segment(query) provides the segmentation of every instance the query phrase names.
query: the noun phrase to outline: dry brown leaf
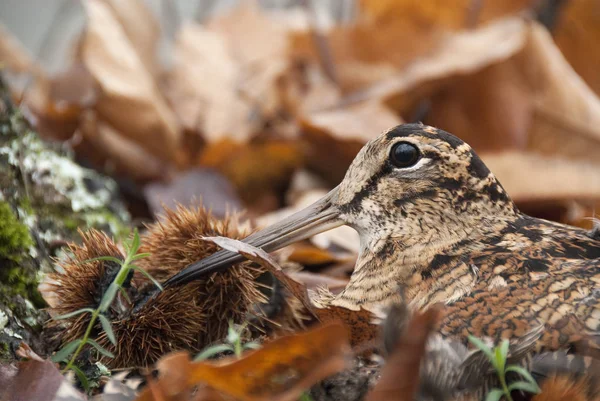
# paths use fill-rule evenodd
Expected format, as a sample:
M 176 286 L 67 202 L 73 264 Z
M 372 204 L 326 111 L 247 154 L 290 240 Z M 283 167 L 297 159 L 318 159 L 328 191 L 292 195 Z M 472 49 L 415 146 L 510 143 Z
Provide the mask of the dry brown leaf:
M 200 157 L 199 164 L 206 167 L 211 167 L 216 169 L 229 179 L 236 189 L 238 194 L 248 205 L 256 209 L 261 200 L 269 197 L 273 199 L 270 209 L 278 207 L 278 200 L 286 189 L 295 170 L 302 165 L 303 159 L 300 147 L 297 142 L 281 141 L 272 141 L 260 143 L 252 143 L 244 145 L 231 140 L 224 140 L 208 145 L 203 151 Z
M 207 24 L 208 29 L 220 35 L 227 42 L 231 55 L 238 63 L 238 89 L 243 92 L 245 98 L 255 105 L 260 102 L 261 113 L 274 112 L 276 107 L 276 81 L 287 70 L 288 62 L 286 55 L 288 45 L 287 34 L 290 28 L 274 17 L 269 17 L 266 12 L 260 9 L 257 0 L 245 0 L 230 13 L 211 19 Z
M 312 113 L 305 116 L 301 124 L 305 125 L 305 129 L 310 129 L 328 134 L 335 139 L 340 141 L 347 140 L 365 143 L 376 137 L 382 132 L 394 126 L 402 123 L 402 119 L 387 107 L 377 101 L 368 101 L 351 105 L 345 108 L 328 110 Z
M 284 54 L 287 48 L 287 40 L 286 35 L 289 29 L 275 18 L 270 18 L 259 6 L 257 0 L 243 0 L 240 5 L 227 14 L 213 18 L 207 24 L 208 29 L 221 35 L 227 42 L 231 49 L 232 55 L 246 67 L 255 66 L 270 60 L 277 62 Z
M 309 265 L 323 265 L 338 262 L 344 260 L 341 256 L 325 249 L 308 244 L 300 243 L 292 246 L 291 253 L 287 256 L 287 260 L 298 263 L 305 266 Z
M 241 203 L 230 183 L 219 173 L 210 169 L 195 168 L 180 173 L 167 183 L 156 182 L 150 183 L 144 187 L 144 194 L 152 213 L 156 216 L 164 214 L 164 208 L 175 209 L 179 204 L 190 209 L 200 203 L 214 215 L 218 218 L 224 218 L 228 213 L 239 212 L 242 208 Z
M 44 362 L 44 360 L 38 355 L 33 351 L 29 345 L 23 342 L 19 344 L 19 347 L 15 353 L 18 357 L 33 360 L 40 362 Z
M 559 156 L 546 156 L 530 152 L 508 151 L 497 153 L 483 153 L 481 157 L 489 168 L 498 178 L 514 201 L 521 202 L 579 199 L 583 200 L 600 199 L 600 163 L 594 163 L 584 160 L 574 160 Z
M 316 65 L 298 62 L 292 64 L 283 76 L 278 80 L 278 95 L 281 106 L 289 115 L 299 118 L 311 113 L 338 106 L 342 97 L 342 93 L 338 87 L 328 79 Z
M 343 178 L 346 169 L 364 144 L 386 130 L 402 123 L 402 119 L 378 101 L 367 101 L 343 108 L 312 113 L 304 116 L 300 122 L 308 146 L 307 153 L 308 167 L 314 170 L 332 182 L 338 183 Z
M 536 23 L 530 23 L 527 32 L 527 40 L 522 50 L 510 59 L 471 75 L 457 79 L 431 98 L 431 111 L 426 119 L 426 123 L 448 130 L 472 145 L 479 152 L 509 148 L 526 149 L 547 154 L 554 154 L 594 160 L 600 149 L 600 101 L 568 64 L 545 29 Z
M 80 393 L 64 378 L 56 367 L 55 364 L 48 360 L 31 359 L 24 362 L 18 362 L 16 370 L 0 369 L 0 376 L 10 375 L 10 379 L 6 380 L 9 386 L 2 388 L 0 395 L 0 400 L 5 401 L 76 401 L 82 401 L 87 399 L 84 395 Z M 0 383 L 5 381 L 5 377 L 0 377 Z
M 157 48 L 161 35 L 160 26 L 154 15 L 145 3 L 141 0 L 102 0 L 107 4 L 118 21 L 132 46 L 132 47 L 148 71 L 155 76 L 159 71 L 159 67 L 157 64 Z
M 446 83 L 459 77 L 471 74 L 510 58 L 524 47 L 527 36 L 527 24 L 520 18 L 511 17 L 499 20 L 475 30 L 448 34 L 440 43 L 436 51 L 429 54 L 425 57 L 415 60 L 392 77 L 377 83 L 363 92 L 356 95 L 362 97 L 385 97 L 388 105 L 394 110 L 406 116 L 417 104 L 423 97 L 428 96 Z
M 460 0 L 449 3 L 444 0 L 431 0 L 420 2 L 416 2 L 408 0 L 360 0 L 361 9 L 368 20 L 374 23 L 393 23 L 401 19 L 413 19 L 425 25 L 439 25 L 449 29 L 458 30 L 489 22 L 507 15 L 515 14 L 536 5 L 536 0 L 490 0 L 481 2 L 470 0 Z
M 180 119 L 186 128 L 200 132 L 209 143 L 225 138 L 244 143 L 258 131 L 264 119 L 275 115 L 280 106 L 278 81 L 287 69 L 288 63 L 285 53 L 287 46 L 286 34 L 287 28 L 277 20 L 268 17 L 252 2 L 244 2 L 230 13 L 212 19 L 204 26 L 189 24 L 184 26 L 178 34 L 175 46 L 174 67 L 169 77 L 167 93 Z
M 441 42 L 450 31 L 455 31 L 475 26 L 477 21 L 486 22 L 521 11 L 534 4 L 536 0 L 517 0 L 508 2 L 500 0 L 477 2 L 470 0 L 462 0 L 458 2 L 433 1 L 417 2 L 410 0 L 393 1 L 385 0 L 370 0 L 362 2 L 362 20 L 352 26 L 335 28 L 328 35 L 328 41 L 343 88 L 355 90 L 396 74 L 398 69 L 406 67 L 415 60 L 439 51 Z M 309 33 L 302 33 L 293 37 L 292 46 L 294 57 L 302 59 L 318 59 Z M 477 10 L 478 3 L 482 8 Z
M 344 323 L 350 332 L 350 342 L 352 346 L 357 346 L 373 340 L 377 335 L 377 330 L 376 326 L 373 322 L 374 317 L 372 313 L 364 309 L 354 310 L 336 306 L 318 307 L 312 302 L 308 294 L 306 286 L 296 281 L 286 274 L 270 255 L 263 250 L 233 239 L 222 237 L 204 237 L 205 240 L 210 241 L 231 252 L 238 253 L 251 260 L 261 265 L 272 273 L 294 297 L 298 299 L 309 313 L 316 317 L 322 323 L 340 321 Z
M 178 33 L 174 47 L 174 56 L 173 67 L 168 77 L 167 95 L 183 126 L 189 130 L 200 132 L 209 143 L 226 137 L 244 143 L 256 129 L 252 116 L 252 107 L 238 93 L 240 66 L 230 53 L 227 43 L 221 35 L 198 25 L 186 24 Z
M 345 368 L 349 361 L 350 351 L 346 329 L 340 323 L 332 323 L 298 334 L 280 337 L 266 344 L 259 350 L 247 352 L 241 359 L 228 358 L 213 362 L 190 363 L 188 354 L 183 353 L 171 354 L 158 363 L 160 378 L 141 394 L 137 401 L 166 400 L 187 400 L 186 396 L 194 385 L 205 383 L 211 388 L 242 401 L 287 401 L 295 400 L 308 388 L 315 383 Z M 163 398 L 155 397 L 159 393 Z M 204 400 L 216 398 L 200 398 Z
M 144 182 L 167 179 L 170 173 L 164 162 L 148 152 L 137 143 L 131 141 L 105 121 L 99 120 L 97 113 L 92 110 L 86 110 L 81 117 L 79 129 L 83 140 L 79 143 L 75 144 L 74 148 L 80 156 L 85 157 L 99 169 L 113 175 L 123 175 L 139 182 Z
M 600 53 L 595 51 L 600 39 L 600 4 L 593 0 L 566 1 L 561 7 L 553 33 L 555 42 L 574 69 L 596 93 L 600 95 L 600 78 L 598 74 L 600 67 Z
M 136 52 L 120 24 L 108 5 L 101 0 L 91 0 L 83 3 L 88 17 L 88 23 L 82 39 L 81 52 L 82 60 L 100 88 L 96 109 L 101 117 L 129 139 L 147 150 L 155 156 L 166 161 L 174 161 L 181 139 L 181 133 L 176 117 L 166 104 L 154 79 Z
M 319 287 L 325 287 L 333 293 L 335 294 L 344 289 L 350 279 L 343 279 L 337 278 L 323 274 L 314 273 L 306 271 L 300 271 L 298 272 L 290 272 L 289 275 L 294 280 L 304 284 L 309 290 L 313 290 Z
M 531 83 L 535 110 L 529 134 L 529 148 L 542 153 L 552 155 L 561 155 L 575 159 L 585 159 L 597 162 L 600 149 L 600 100 L 570 66 L 552 40 L 548 32 L 541 25 L 534 24 L 531 29 L 527 46 L 519 56 L 520 67 L 525 74 L 525 78 Z
M 393 352 L 387 361 L 381 373 L 381 377 L 375 387 L 367 395 L 366 401 L 414 401 L 419 384 L 419 375 L 421 359 L 424 355 L 428 337 L 437 323 L 440 313 L 440 308 L 432 307 L 423 312 L 415 313 L 407 324 L 405 331 L 397 341 Z

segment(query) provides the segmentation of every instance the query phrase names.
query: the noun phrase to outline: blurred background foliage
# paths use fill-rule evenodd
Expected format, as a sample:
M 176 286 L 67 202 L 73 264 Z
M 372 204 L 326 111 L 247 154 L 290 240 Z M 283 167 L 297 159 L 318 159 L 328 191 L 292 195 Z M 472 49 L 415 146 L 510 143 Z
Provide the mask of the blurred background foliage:
M 471 143 L 525 213 L 590 228 L 600 196 L 600 144 L 599 55 L 595 50 L 600 38 L 600 4 L 592 0 L 368 0 L 202 1 L 142 0 L 36 1 L 7 0 L 0 5 L 0 62 L 14 101 L 20 105 L 28 122 L 45 138 L 73 151 L 76 162 L 114 178 L 127 208 L 137 222 L 153 220 L 164 204 L 196 205 L 200 199 L 220 217 L 228 210 L 246 210 L 253 223 L 263 225 L 305 204 L 339 182 L 352 159 L 365 142 L 398 123 L 420 121 L 446 130 Z M 357 251 L 356 234 L 342 228 L 312 241 L 323 247 L 335 244 L 350 252 Z M 305 253 L 303 257 L 324 258 L 323 254 Z

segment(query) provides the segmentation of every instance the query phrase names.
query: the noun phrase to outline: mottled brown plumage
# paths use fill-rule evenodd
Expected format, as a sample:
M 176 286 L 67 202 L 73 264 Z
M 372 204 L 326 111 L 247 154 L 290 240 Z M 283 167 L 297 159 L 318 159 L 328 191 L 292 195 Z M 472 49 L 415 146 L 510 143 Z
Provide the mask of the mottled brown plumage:
M 520 213 L 501 185 L 471 148 L 455 136 L 438 129 L 418 124 L 406 124 L 394 128 L 368 143 L 355 158 L 341 184 L 314 205 L 274 226 L 249 237 L 246 241 L 269 251 L 341 224 L 346 224 L 358 230 L 362 249 L 347 288 L 330 300 L 331 304 L 352 309 L 364 308 L 369 309 L 400 301 L 398 287 L 402 287 L 411 308 L 424 308 L 439 302 L 447 304 L 446 313 L 441 325 L 442 335 L 463 340 L 468 333 L 495 338 L 519 338 L 542 323 L 547 327 L 538 345 L 551 350 L 585 344 L 595 348 L 600 322 L 600 241 L 584 230 L 531 217 Z M 222 269 L 240 257 L 220 251 L 211 257 L 191 265 L 169 280 L 168 284 L 185 282 L 217 269 Z M 398 167 L 392 162 L 391 153 L 398 142 L 418 148 L 419 158 L 412 166 Z

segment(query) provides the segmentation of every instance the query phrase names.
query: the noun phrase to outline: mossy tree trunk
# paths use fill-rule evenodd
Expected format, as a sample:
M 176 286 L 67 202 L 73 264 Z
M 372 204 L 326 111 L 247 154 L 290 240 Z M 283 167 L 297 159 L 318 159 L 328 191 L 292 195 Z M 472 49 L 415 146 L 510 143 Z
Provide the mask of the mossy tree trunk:
M 15 350 L 21 342 L 26 342 L 37 352 L 43 355 L 48 351 L 49 337 L 43 331 L 43 323 L 49 318 L 43 309 L 46 305 L 37 288 L 42 277 L 53 268 L 52 257 L 66 251 L 61 245 L 78 239 L 77 230 L 93 227 L 107 231 L 111 235 L 119 237 L 127 233 L 128 214 L 117 197 L 117 186 L 113 181 L 77 165 L 59 144 L 49 144 L 42 141 L 26 122 L 19 110 L 13 103 L 8 90 L 0 75 L 0 361 L 5 362 L 13 359 Z

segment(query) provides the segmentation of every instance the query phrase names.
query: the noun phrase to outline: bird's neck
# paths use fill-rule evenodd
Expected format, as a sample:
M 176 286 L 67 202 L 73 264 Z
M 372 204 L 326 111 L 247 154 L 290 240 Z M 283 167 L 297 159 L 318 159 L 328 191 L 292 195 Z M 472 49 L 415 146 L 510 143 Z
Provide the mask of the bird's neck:
M 419 228 L 405 234 L 378 238 L 372 238 L 361 235 L 361 251 L 349 283 L 345 289 L 336 299 L 335 303 L 340 306 L 355 308 L 362 306 L 367 308 L 384 303 L 400 301 L 399 287 L 403 288 L 409 300 L 426 295 L 421 290 L 435 287 L 436 283 L 426 283 L 425 280 L 436 280 L 423 273 L 429 269 L 437 255 L 444 255 L 461 243 L 467 242 L 475 244 L 500 231 L 516 218 L 516 215 L 499 213 L 498 215 L 463 217 L 458 225 L 448 221 L 444 224 L 422 224 L 413 226 Z

